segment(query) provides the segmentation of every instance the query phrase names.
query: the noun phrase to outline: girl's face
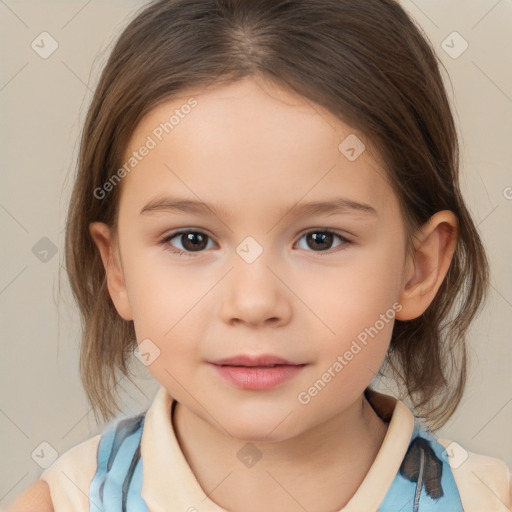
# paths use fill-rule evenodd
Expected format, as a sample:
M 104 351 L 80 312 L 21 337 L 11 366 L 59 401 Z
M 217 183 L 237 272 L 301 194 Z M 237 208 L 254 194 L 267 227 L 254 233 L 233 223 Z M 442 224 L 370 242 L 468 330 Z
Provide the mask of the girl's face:
M 381 366 L 389 344 L 405 272 L 405 233 L 397 198 L 384 177 L 386 172 L 362 145 L 364 138 L 320 107 L 275 86 L 251 79 L 172 100 L 156 108 L 136 127 L 125 157 L 134 166 L 122 180 L 118 230 L 121 293 L 113 299 L 119 312 L 126 320 L 133 320 L 138 343 L 151 373 L 182 405 L 213 426 L 241 439 L 275 441 L 290 438 L 338 415 L 356 403 Z M 271 368 L 222 367 L 212 362 L 239 356 L 275 356 L 293 364 Z

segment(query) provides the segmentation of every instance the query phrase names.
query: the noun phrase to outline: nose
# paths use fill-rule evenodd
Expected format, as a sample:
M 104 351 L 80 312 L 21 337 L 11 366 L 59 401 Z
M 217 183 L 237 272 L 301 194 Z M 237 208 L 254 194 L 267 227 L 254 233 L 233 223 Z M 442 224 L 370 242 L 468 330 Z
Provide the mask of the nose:
M 292 314 L 292 307 L 291 300 L 292 294 L 283 281 L 285 281 L 273 267 L 263 254 L 250 264 L 238 255 L 233 259 L 234 266 L 224 280 L 222 294 L 222 301 L 220 313 L 223 321 L 231 325 L 240 324 L 246 324 L 254 328 L 268 324 L 278 327 L 285 325 L 290 321 Z

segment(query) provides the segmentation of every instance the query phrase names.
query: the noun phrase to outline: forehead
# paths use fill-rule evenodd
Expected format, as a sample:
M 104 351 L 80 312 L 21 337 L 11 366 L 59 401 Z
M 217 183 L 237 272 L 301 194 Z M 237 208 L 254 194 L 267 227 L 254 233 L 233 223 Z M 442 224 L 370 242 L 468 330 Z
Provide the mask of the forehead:
M 131 205 L 149 199 L 157 193 L 180 191 L 190 197 L 216 199 L 249 209 L 255 205 L 257 198 L 271 202 L 273 198 L 289 204 L 302 197 L 313 200 L 335 190 L 356 196 L 359 200 L 372 204 L 376 209 L 387 205 L 392 194 L 382 167 L 370 152 L 367 140 L 323 108 L 296 94 L 271 83 L 251 78 L 228 84 L 200 90 L 189 90 L 153 109 L 136 127 L 125 153 L 125 163 L 131 162 L 135 165 L 123 181 L 123 196 L 129 196 Z M 357 159 L 347 159 L 347 145 L 354 147 L 357 152 L 366 147 Z
M 347 128 L 328 112 L 304 98 L 273 83 L 255 78 L 246 78 L 237 82 L 221 85 L 217 85 L 207 89 L 189 89 L 178 96 L 154 108 L 137 126 L 129 143 L 128 152 L 143 143 L 148 135 L 153 137 L 158 145 L 167 144 L 179 149 L 180 143 L 185 141 L 197 147 L 201 147 L 204 153 L 223 147 L 249 155 L 263 147 L 270 151 L 277 146 L 287 150 L 291 144 L 298 151 L 330 145 L 334 144 Z M 300 142 L 307 143 L 298 146 Z

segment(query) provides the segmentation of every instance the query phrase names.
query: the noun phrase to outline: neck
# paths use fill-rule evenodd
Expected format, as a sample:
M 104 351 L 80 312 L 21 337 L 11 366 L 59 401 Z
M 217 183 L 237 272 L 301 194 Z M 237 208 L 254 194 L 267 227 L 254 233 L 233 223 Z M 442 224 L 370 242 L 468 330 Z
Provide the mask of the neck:
M 237 454 L 247 441 L 228 436 L 200 418 L 180 404 L 176 404 L 173 423 L 177 438 L 185 457 L 202 488 L 209 497 L 221 507 L 234 512 L 264 510 L 269 512 L 280 510 L 304 510 L 313 511 L 337 510 L 344 506 L 354 494 L 366 475 L 377 454 L 387 429 L 387 424 L 379 418 L 362 394 L 352 405 L 334 417 L 303 432 L 298 436 L 275 442 L 251 442 L 261 454 L 261 458 L 255 465 L 248 468 L 238 462 Z

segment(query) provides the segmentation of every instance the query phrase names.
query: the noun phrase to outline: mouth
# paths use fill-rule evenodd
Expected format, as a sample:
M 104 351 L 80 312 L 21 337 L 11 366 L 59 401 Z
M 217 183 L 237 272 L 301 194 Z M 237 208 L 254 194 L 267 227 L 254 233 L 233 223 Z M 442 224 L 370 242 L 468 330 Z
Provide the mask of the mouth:
M 301 365 L 301 363 L 296 363 L 277 356 L 271 355 L 250 356 L 248 355 L 241 355 L 233 357 L 215 360 L 212 364 L 223 366 L 234 366 L 257 367 L 255 366 L 264 367 L 271 367 L 279 365 L 285 365 L 290 366 L 297 365 Z
M 302 369 L 307 364 L 294 362 L 272 355 L 255 356 L 241 355 L 230 358 L 219 359 L 210 363 L 215 369 L 217 374 L 235 386 L 242 389 L 261 390 L 274 388 L 300 373 Z

